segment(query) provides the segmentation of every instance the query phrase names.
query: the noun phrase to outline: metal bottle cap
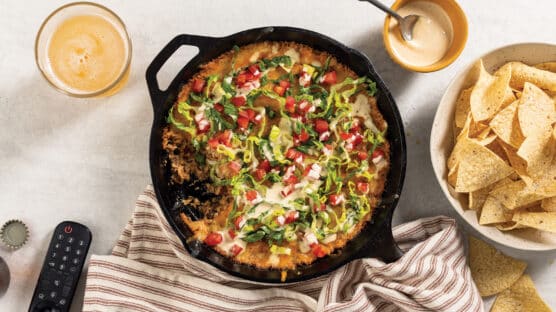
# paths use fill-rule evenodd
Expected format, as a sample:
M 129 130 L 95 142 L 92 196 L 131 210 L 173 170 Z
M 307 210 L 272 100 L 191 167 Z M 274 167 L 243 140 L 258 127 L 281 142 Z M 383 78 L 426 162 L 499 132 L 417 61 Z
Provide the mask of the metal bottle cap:
M 0 230 L 0 238 L 5 245 L 13 249 L 17 249 L 24 245 L 27 241 L 29 236 L 29 232 L 27 227 L 22 221 L 18 220 L 9 220 L 4 224 Z

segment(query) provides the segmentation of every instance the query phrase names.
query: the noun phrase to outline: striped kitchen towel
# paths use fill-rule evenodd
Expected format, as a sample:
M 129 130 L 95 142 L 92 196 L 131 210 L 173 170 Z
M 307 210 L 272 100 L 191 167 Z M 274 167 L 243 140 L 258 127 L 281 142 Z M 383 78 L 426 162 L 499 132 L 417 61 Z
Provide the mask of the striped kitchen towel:
M 278 286 L 252 282 L 231 276 L 189 255 L 165 219 L 156 199 L 153 189 L 150 185 L 139 197 L 132 217 L 113 250 L 110 256 L 92 255 L 87 276 L 83 311 L 312 311 L 483 311 L 483 303 L 471 277 L 464 253 L 463 239 L 453 219 L 442 216 L 422 219 L 398 226 L 394 230 L 395 239 L 406 254 L 395 263 L 386 264 L 376 259 L 356 260 L 329 274 L 309 281 Z

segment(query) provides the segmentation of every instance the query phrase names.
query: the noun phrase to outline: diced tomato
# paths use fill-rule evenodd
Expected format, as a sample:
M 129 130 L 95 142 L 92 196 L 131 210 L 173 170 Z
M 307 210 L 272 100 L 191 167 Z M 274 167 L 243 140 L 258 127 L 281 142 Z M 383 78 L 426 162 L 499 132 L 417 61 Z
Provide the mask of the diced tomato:
M 223 239 L 222 235 L 221 234 L 216 232 L 211 232 L 213 233 L 208 234 L 204 241 L 207 245 L 211 246 L 215 246 L 221 243 Z
M 286 80 L 281 80 L 279 83 L 280 86 L 286 89 L 290 87 L 291 85 L 290 81 Z
M 244 85 L 245 83 L 249 81 L 249 78 L 253 75 L 249 73 L 249 74 L 245 72 L 241 72 L 241 73 L 237 75 L 236 80 L 236 85 L 240 87 Z
M 247 128 L 249 124 L 249 119 L 245 117 L 238 117 L 237 122 L 238 127 L 241 129 L 247 129 Z
M 355 133 L 352 138 L 352 142 L 351 142 L 355 147 L 363 142 L 363 136 L 359 133 Z
M 332 205 L 338 205 L 344 201 L 344 196 L 341 194 L 333 194 L 329 196 L 329 203 Z
M 299 110 L 302 113 L 306 113 L 312 110 L 313 106 L 311 103 L 305 100 L 303 100 L 298 104 Z
M 214 103 L 214 109 L 219 112 L 221 112 L 219 113 L 223 112 L 224 108 L 220 103 L 216 103 L 215 105 Z
M 255 190 L 248 190 L 245 195 L 247 200 L 251 201 L 255 200 L 258 196 L 258 192 Z
M 364 151 L 359 151 L 357 155 L 360 160 L 366 160 L 368 157 L 368 153 Z
M 271 162 L 267 159 L 265 159 L 259 164 L 258 168 L 264 170 L 265 172 L 269 172 L 271 168 L 270 163 Z
M 326 204 L 324 203 L 319 203 L 321 204 L 316 203 L 318 204 L 313 205 L 313 208 L 314 212 L 323 211 L 327 210 L 326 209 Z
M 362 193 L 365 194 L 369 192 L 369 183 L 365 182 L 357 182 L 356 185 L 357 189 Z
M 258 115 L 255 115 L 252 121 L 253 122 L 258 125 L 262 122 L 262 118 L 263 118 L 261 114 L 256 114 Z
M 207 143 L 209 147 L 215 149 L 220 144 L 218 138 L 214 137 L 213 137 L 209 139 Z
M 279 95 L 279 96 L 283 96 L 286 90 L 287 89 L 281 86 L 277 85 L 278 86 L 274 86 L 273 90 L 275 90 L 273 91 Z
M 266 172 L 262 169 L 256 169 L 253 173 L 254 178 L 258 181 L 262 181 L 265 177 L 266 176 Z
M 206 119 L 202 119 L 197 122 L 197 130 L 198 134 L 200 134 L 208 132 L 210 129 L 210 122 Z
M 202 92 L 205 86 L 205 82 L 206 83 L 204 79 L 194 79 L 191 87 L 192 91 L 198 93 Z
M 291 223 L 295 221 L 299 218 L 299 212 L 297 210 L 293 211 L 294 210 L 290 211 L 286 214 L 285 222 L 283 223 L 287 224 Z
M 238 116 L 241 117 L 248 119 L 249 119 L 249 116 L 246 110 L 241 110 L 238 112 Z
M 360 127 L 360 123 L 359 119 L 355 118 L 352 123 L 350 130 L 350 132 L 355 133 L 355 132 L 359 132 L 361 128 Z
M 248 109 L 246 110 L 248 118 L 251 121 L 253 121 L 257 113 L 253 110 L 252 109 Z
M 230 252 L 233 256 L 236 256 L 243 251 L 243 248 L 236 244 L 235 244 L 231 247 Z
M 294 113 L 295 111 L 295 101 L 294 97 L 290 96 L 288 96 L 287 98 L 286 96 L 285 106 L 285 110 L 290 113 Z
M 246 222 L 242 222 L 244 221 L 244 217 L 242 216 L 238 216 L 234 221 L 234 223 L 235 229 L 240 230 L 244 224 Z
M 324 250 L 322 245 L 315 243 L 310 246 L 313 254 L 314 255 L 318 258 L 322 258 L 322 257 L 326 256 L 326 251 Z
M 238 97 L 233 97 L 231 100 L 232 104 L 234 104 L 234 106 L 239 107 L 244 106 L 246 102 L 246 98 L 243 96 L 236 96 Z
M 330 137 L 330 132 L 328 131 L 324 131 L 326 132 L 322 132 L 319 136 L 319 141 L 323 142 L 328 140 Z
M 229 168 L 231 173 L 236 174 L 241 170 L 241 164 L 239 162 L 235 161 L 232 161 L 228 163 L 228 170 Z
M 290 185 L 298 183 L 299 180 L 298 180 L 297 176 L 296 176 L 292 174 L 293 175 L 291 175 L 283 180 L 283 181 L 286 185 Z
M 383 151 L 380 149 L 375 149 L 372 154 L 371 157 L 373 160 L 378 158 L 380 157 L 384 157 L 384 151 Z
M 340 132 L 340 137 L 342 140 L 347 141 L 353 138 L 353 134 L 344 132 Z
M 294 134 L 294 138 L 298 140 L 299 142 L 303 143 L 307 141 L 310 137 L 306 130 L 303 129 L 299 134 Z
M 285 157 L 291 160 L 293 160 L 297 158 L 301 152 L 293 148 L 291 148 L 286 151 Z
M 283 197 L 286 197 L 292 193 L 294 189 L 294 186 L 293 185 L 289 185 L 287 186 L 280 192 Z
M 237 236 L 237 234 L 234 229 L 230 228 L 228 231 L 229 236 L 233 239 Z
M 253 64 L 248 67 L 249 72 L 255 76 L 259 75 L 260 73 L 260 69 L 258 65 L 257 64 Z
M 329 71 L 323 76 L 322 81 L 324 84 L 331 85 L 335 84 L 337 81 L 337 76 L 336 71 Z
M 218 137 L 219 142 L 224 145 L 229 147 L 231 146 L 232 132 L 230 129 L 223 131 Z
M 327 131 L 329 126 L 327 121 L 323 119 L 316 119 L 314 124 L 315 126 L 315 132 L 316 130 L 319 134 L 324 132 Z

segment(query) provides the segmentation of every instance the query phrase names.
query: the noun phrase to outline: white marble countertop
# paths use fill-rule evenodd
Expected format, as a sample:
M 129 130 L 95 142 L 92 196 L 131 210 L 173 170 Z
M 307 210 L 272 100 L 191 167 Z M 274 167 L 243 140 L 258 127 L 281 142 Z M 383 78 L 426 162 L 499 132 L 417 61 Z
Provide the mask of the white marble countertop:
M 41 76 L 35 65 L 33 51 L 35 36 L 40 24 L 47 15 L 66 1 L 0 1 L 0 223 L 16 217 L 30 226 L 31 236 L 26 246 L 16 251 L 0 250 L 0 256 L 6 260 L 11 271 L 11 283 L 7 292 L 0 300 L 0 311 L 22 311 L 27 309 L 53 228 L 62 220 L 74 220 L 88 225 L 94 234 L 90 253 L 107 254 L 130 216 L 136 197 L 150 181 L 147 150 L 152 114 L 144 76 L 146 68 L 158 51 L 175 35 L 182 33 L 224 36 L 249 28 L 272 25 L 296 26 L 321 32 L 365 53 L 373 62 L 394 95 L 405 123 L 408 147 L 408 163 L 406 180 L 400 203 L 395 215 L 395 224 L 427 216 L 442 214 L 456 217 L 465 230 L 471 231 L 451 208 L 435 180 L 429 157 L 429 134 L 436 107 L 450 79 L 468 63 L 490 50 L 508 44 L 522 42 L 556 42 L 556 21 L 551 13 L 556 12 L 556 3 L 552 0 L 524 1 L 514 0 L 460 1 L 469 21 L 469 38 L 466 48 L 457 61 L 447 68 L 436 73 L 418 74 L 403 70 L 389 59 L 384 49 L 381 36 L 384 15 L 368 4 L 353 0 L 261 1 L 254 0 L 218 1 L 99 1 L 119 14 L 126 24 L 134 46 L 130 81 L 121 92 L 109 98 L 84 100 L 67 97 L 51 88 Z M 531 274 L 543 299 L 556 310 L 556 252 L 527 253 L 501 247 L 504 252 L 528 261 L 527 273 Z M 170 63 L 172 71 L 163 75 L 168 81 L 195 51 L 187 50 L 187 55 Z M 72 310 L 80 310 L 84 283 L 82 277 Z

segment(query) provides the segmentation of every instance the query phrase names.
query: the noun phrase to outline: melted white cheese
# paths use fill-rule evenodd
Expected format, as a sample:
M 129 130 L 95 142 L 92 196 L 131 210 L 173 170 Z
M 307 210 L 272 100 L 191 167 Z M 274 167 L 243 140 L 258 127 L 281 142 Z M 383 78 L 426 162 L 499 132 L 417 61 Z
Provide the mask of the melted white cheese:
M 299 63 L 300 61 L 300 56 L 299 52 L 292 48 L 290 48 L 283 54 L 290 57 L 292 61 L 292 65 L 295 63 Z
M 363 94 L 358 94 L 356 99 L 352 106 L 351 116 L 353 117 L 357 116 L 363 118 L 365 126 L 369 129 L 375 133 L 379 133 L 380 132 L 374 123 L 371 116 L 371 107 L 369 104 L 367 96 Z

